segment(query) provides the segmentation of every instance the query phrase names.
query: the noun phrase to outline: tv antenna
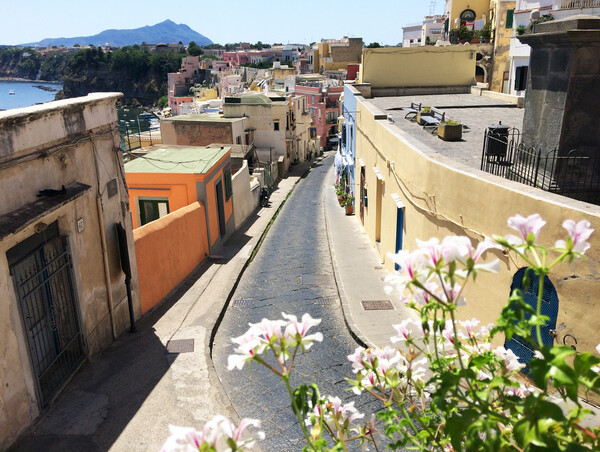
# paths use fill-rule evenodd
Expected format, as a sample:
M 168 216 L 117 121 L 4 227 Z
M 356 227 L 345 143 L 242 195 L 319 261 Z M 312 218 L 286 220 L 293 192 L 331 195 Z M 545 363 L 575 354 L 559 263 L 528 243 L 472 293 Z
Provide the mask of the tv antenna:
M 429 14 L 430 16 L 434 16 L 436 11 L 437 4 L 437 0 L 431 0 L 430 5 Z

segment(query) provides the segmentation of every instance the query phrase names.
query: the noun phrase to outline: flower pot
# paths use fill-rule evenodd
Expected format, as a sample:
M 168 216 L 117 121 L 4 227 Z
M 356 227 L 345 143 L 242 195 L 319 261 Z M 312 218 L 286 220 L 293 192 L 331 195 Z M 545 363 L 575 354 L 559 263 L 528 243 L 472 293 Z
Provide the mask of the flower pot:
M 341 206 L 343 200 L 343 196 L 339 195 L 337 195 L 338 202 L 340 205 Z
M 354 206 L 352 205 L 347 205 L 349 206 L 345 206 L 345 211 L 346 215 L 351 215 L 353 214 Z
M 434 115 L 433 111 L 428 112 L 424 112 L 420 111 L 417 114 L 417 121 L 419 125 L 425 125 L 425 124 L 421 119 L 422 116 L 430 116 L 430 117 Z
M 461 140 L 462 136 L 462 128 L 463 130 L 462 124 L 438 124 L 438 135 L 442 140 L 447 141 L 457 141 Z

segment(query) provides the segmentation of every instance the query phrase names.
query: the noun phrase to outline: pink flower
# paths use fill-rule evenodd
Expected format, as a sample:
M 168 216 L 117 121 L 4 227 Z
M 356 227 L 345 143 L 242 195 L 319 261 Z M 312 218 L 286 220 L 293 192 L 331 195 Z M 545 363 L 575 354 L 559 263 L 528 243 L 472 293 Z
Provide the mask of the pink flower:
M 235 368 L 241 370 L 246 362 L 251 360 L 256 356 L 260 354 L 265 350 L 267 345 L 262 337 L 262 331 L 255 327 L 251 327 L 246 333 L 236 338 L 232 338 L 232 342 L 238 344 L 238 347 L 236 347 L 235 352 L 240 354 L 230 355 L 228 358 L 227 370 L 232 370 Z
M 253 328 L 262 334 L 267 341 L 271 341 L 273 339 L 280 339 L 282 336 L 282 328 L 286 326 L 287 322 L 283 320 L 273 320 L 264 319 L 259 323 L 253 324 L 249 324 L 251 328 Z
M 411 324 L 421 328 L 422 324 L 412 319 L 406 319 L 398 324 L 392 325 L 398 334 L 397 336 L 392 336 L 390 339 L 392 343 L 400 342 L 401 341 L 405 341 L 411 338 L 411 330 L 408 328 Z
M 567 231 L 573 244 L 567 244 L 564 240 L 560 240 L 555 243 L 555 247 L 561 249 L 567 249 L 569 245 L 573 251 L 578 252 L 582 254 L 590 248 L 590 244 L 587 241 L 593 232 L 595 230 L 590 227 L 590 223 L 586 220 L 582 220 L 577 223 L 573 220 L 568 219 L 563 222 L 563 226 Z
M 508 242 L 514 245 L 519 245 L 525 243 L 532 243 L 536 240 L 540 230 L 546 223 L 539 214 L 535 214 L 531 215 L 526 218 L 518 214 L 517 215 L 509 218 L 507 222 L 509 227 L 515 230 L 519 233 L 519 237 L 512 235 L 508 235 L 505 237 Z M 530 236 L 531 233 L 534 236 Z
M 427 257 L 430 261 L 432 267 L 436 267 L 442 257 L 442 251 L 439 240 L 436 238 L 432 238 L 427 241 L 416 240 L 417 245 Z
M 459 324 L 465 329 L 468 338 L 472 338 L 474 335 L 475 327 L 481 322 L 475 318 L 471 319 L 473 320 L 459 321 Z

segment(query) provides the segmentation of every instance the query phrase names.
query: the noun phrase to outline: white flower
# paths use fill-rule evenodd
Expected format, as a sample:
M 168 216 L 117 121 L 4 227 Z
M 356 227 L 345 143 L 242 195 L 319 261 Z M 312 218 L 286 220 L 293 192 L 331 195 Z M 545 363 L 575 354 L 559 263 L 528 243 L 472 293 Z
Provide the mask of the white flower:
M 568 219 L 563 222 L 563 226 L 567 231 L 570 237 L 572 244 L 568 244 L 563 240 L 559 240 L 555 243 L 555 247 L 561 249 L 566 249 L 570 246 L 573 251 L 578 252 L 582 254 L 590 248 L 590 244 L 587 241 L 593 232 L 595 230 L 590 227 L 590 223 L 586 220 L 582 220 L 577 223 L 573 220 Z
M 398 334 L 397 336 L 392 336 L 390 339 L 392 343 L 400 342 L 401 341 L 405 341 L 411 338 L 411 330 L 409 329 L 409 325 L 414 325 L 421 329 L 421 323 L 416 321 L 412 319 L 404 319 L 401 323 L 392 325 Z
M 290 322 L 286 327 L 284 334 L 287 339 L 292 339 L 294 346 L 299 345 L 308 350 L 312 346 L 312 342 L 317 341 L 321 342 L 323 339 L 322 333 L 318 332 L 313 334 L 307 335 L 308 330 L 312 327 L 320 324 L 322 319 L 314 319 L 306 312 L 302 317 L 301 322 L 299 322 L 296 316 L 289 314 L 282 313 L 282 316 Z
M 526 218 L 518 214 L 509 218 L 507 223 L 509 227 L 519 232 L 519 236 L 509 235 L 505 237 L 510 244 L 519 245 L 528 242 L 528 238 L 530 234 L 533 234 L 533 241 L 536 240 L 540 230 L 546 223 L 539 214 L 535 214 L 531 215 Z
M 522 363 L 521 363 L 518 358 L 513 351 L 502 346 L 498 346 L 494 351 L 496 357 L 504 361 L 504 363 L 507 373 L 515 373 L 519 371 L 527 365 Z

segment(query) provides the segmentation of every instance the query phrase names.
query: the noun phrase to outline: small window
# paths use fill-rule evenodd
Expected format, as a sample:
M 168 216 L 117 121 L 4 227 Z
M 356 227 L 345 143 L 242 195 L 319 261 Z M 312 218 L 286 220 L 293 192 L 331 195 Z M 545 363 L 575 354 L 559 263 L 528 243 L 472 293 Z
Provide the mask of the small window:
M 505 26 L 508 30 L 509 29 L 513 28 L 514 16 L 514 9 L 509 9 L 508 11 L 507 9 L 506 22 Z
M 240 145 L 241 143 L 241 136 L 237 136 L 236 139 L 236 144 Z
M 226 201 L 230 199 L 232 195 L 232 182 L 231 167 L 228 167 L 224 172 L 224 181 L 225 195 Z
M 140 222 L 142 226 L 152 221 L 156 220 L 165 216 L 169 213 L 169 206 L 168 199 L 162 200 L 157 200 L 139 199 L 139 208 Z
M 316 96 L 312 95 L 312 103 L 314 106 L 315 102 L 315 97 Z
M 274 121 L 273 124 L 273 129 L 274 131 L 278 131 L 280 130 L 280 126 L 279 121 Z
M 527 80 L 528 66 L 521 66 L 516 68 L 515 81 L 515 90 L 519 91 L 527 89 L 526 88 L 527 84 Z
M 421 42 L 421 38 L 418 38 L 418 42 L 420 43 Z

